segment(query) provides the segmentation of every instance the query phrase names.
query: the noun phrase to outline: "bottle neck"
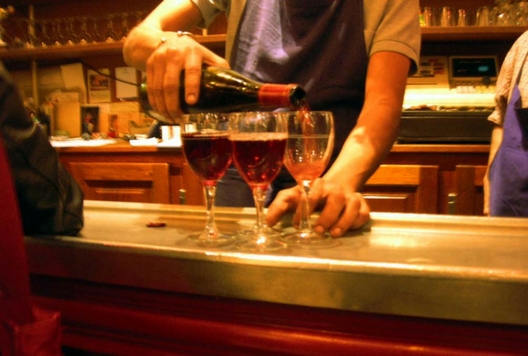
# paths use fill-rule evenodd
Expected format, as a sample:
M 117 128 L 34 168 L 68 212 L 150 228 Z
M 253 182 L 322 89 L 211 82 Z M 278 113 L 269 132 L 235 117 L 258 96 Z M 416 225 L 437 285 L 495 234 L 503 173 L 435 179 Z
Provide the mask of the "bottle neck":
M 299 108 L 301 104 L 300 102 L 304 99 L 304 91 L 297 84 L 263 84 L 260 88 L 258 94 L 258 99 L 259 103 L 262 107 L 291 108 Z

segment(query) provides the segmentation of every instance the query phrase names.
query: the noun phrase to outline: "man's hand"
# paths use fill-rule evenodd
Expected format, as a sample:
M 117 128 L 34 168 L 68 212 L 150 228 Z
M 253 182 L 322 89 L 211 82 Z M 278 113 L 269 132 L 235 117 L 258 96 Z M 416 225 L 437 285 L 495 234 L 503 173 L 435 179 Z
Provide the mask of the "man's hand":
M 228 62 L 197 42 L 192 36 L 184 35 L 179 35 L 175 32 L 165 32 L 166 36 L 147 60 L 147 88 L 149 101 L 153 109 L 168 120 L 174 120 L 181 116 L 180 90 L 180 82 L 181 72 L 185 70 L 185 96 L 187 104 L 192 105 L 198 101 L 202 67 L 203 63 L 229 68 Z
M 336 184 L 328 182 L 323 179 L 318 179 L 313 183 L 310 195 L 310 200 L 311 212 L 317 207 L 322 205 L 322 210 L 314 225 L 314 230 L 321 233 L 327 231 L 334 237 L 342 236 L 348 229 L 358 229 L 370 220 L 370 210 L 363 196 L 359 193 L 347 190 Z M 275 225 L 285 213 L 295 211 L 294 220 L 294 225 L 299 223 L 300 217 L 300 212 L 301 190 L 298 186 L 292 188 L 280 191 L 275 199 L 268 208 L 266 219 L 269 226 Z

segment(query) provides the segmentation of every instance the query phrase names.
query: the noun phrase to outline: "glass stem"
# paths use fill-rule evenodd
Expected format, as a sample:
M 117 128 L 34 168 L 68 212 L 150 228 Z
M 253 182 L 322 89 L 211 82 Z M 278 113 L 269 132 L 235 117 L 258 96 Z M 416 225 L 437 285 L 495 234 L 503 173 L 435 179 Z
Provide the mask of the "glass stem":
M 253 189 L 253 195 L 255 203 L 257 219 L 256 224 L 256 226 L 255 226 L 258 231 L 262 231 L 265 227 L 266 226 L 265 221 L 264 206 L 265 194 L 265 190 L 260 187 L 257 187 Z
M 301 218 L 298 230 L 303 231 L 311 231 L 310 214 L 310 205 L 309 200 L 311 181 L 303 181 L 301 187 L 302 191 L 301 202 Z
M 206 208 L 206 223 L 205 227 L 204 234 L 211 238 L 215 238 L 218 237 L 218 229 L 217 229 L 214 217 L 214 207 L 216 186 L 212 185 L 205 185 L 204 183 L 203 189 Z

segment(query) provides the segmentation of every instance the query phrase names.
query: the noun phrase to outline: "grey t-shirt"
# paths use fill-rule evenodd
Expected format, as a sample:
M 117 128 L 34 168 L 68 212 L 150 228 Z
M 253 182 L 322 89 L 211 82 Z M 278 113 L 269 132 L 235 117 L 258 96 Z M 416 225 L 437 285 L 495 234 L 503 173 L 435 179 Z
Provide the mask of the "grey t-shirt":
M 409 57 L 412 61 L 411 75 L 416 71 L 419 58 L 421 42 L 419 18 L 418 19 L 419 0 L 363 0 L 365 51 L 369 57 L 374 53 L 381 51 L 392 51 Z M 236 33 L 237 28 L 244 9 L 245 0 L 192 0 L 201 11 L 204 20 L 198 26 L 207 27 L 217 15 L 223 12 L 229 12 L 228 35 L 226 54 L 230 55 L 231 50 L 230 43 L 232 43 L 229 33 Z
M 334 114 L 334 120 L 336 132 L 335 152 L 339 151 L 348 134 L 355 125 L 363 104 L 366 73 L 368 61 L 364 48 L 362 0 L 247 0 L 245 13 L 241 21 L 239 34 L 234 43 L 231 59 L 231 67 L 239 73 L 262 82 L 285 83 L 295 83 L 304 86 L 311 110 L 331 110 Z

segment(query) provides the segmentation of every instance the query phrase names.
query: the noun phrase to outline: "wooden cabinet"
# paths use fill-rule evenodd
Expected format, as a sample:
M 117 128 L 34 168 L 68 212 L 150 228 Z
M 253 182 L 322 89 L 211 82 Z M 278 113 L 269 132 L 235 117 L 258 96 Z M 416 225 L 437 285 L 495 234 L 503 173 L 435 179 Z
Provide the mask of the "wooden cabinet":
M 368 181 L 363 192 L 373 212 L 391 212 L 437 214 L 483 215 L 483 187 L 482 180 L 485 172 L 488 156 L 489 145 L 405 145 L 399 144 L 394 146 L 384 163 Z M 134 147 L 124 142 L 120 144 L 100 147 L 86 147 L 58 148 L 59 156 L 64 165 L 81 185 L 88 199 L 118 201 L 203 205 L 203 191 L 200 183 L 185 161 L 180 148 Z
M 438 214 L 469 215 L 483 215 L 484 203 L 484 195 L 483 180 L 486 170 L 486 164 L 488 157 L 488 145 L 396 145 L 385 162 L 368 181 L 364 190 L 365 197 L 372 211 L 379 212 L 400 212 Z
M 122 201 L 129 202 L 156 203 L 170 204 L 169 163 L 121 163 L 99 162 L 69 162 L 70 171 L 75 179 L 80 185 L 85 195 L 85 199 L 92 200 Z
M 483 213 L 484 205 L 484 186 L 483 182 L 487 167 L 488 166 L 462 165 L 457 165 L 454 174 L 455 183 L 453 193 L 450 195 L 451 199 L 450 204 L 452 204 L 452 213 L 459 215 L 480 215 Z
M 203 197 L 202 186 L 185 161 L 180 148 L 134 147 L 124 142 L 119 144 L 100 147 L 82 147 L 58 148 L 60 160 L 81 186 L 85 195 L 86 199 L 116 201 L 199 205 L 203 205 Z
M 414 197 L 415 201 L 421 200 L 436 205 L 435 209 L 426 211 L 429 213 L 467 215 L 483 215 L 483 186 L 482 182 L 488 159 L 489 145 L 453 144 L 436 145 L 432 144 L 397 144 L 392 149 L 385 161 L 385 165 L 402 167 L 408 165 L 415 166 L 415 183 L 419 175 L 416 173 L 417 167 L 435 167 L 437 171 L 437 180 L 435 184 L 435 173 L 427 172 L 427 178 L 423 179 L 425 185 L 414 184 Z M 390 205 L 374 206 L 373 211 L 393 211 Z M 399 179 L 397 174 L 391 175 L 387 174 L 388 178 L 395 182 Z M 411 212 L 423 212 L 416 209 Z M 427 209 L 433 209 L 428 204 Z M 420 174 L 425 175 L 426 170 Z
M 372 211 L 385 212 L 418 213 L 428 213 L 432 214 L 437 213 L 438 209 L 437 203 L 438 185 L 438 167 L 426 165 L 389 165 L 383 164 L 379 168 L 367 182 L 364 191 L 364 196 L 368 203 Z

